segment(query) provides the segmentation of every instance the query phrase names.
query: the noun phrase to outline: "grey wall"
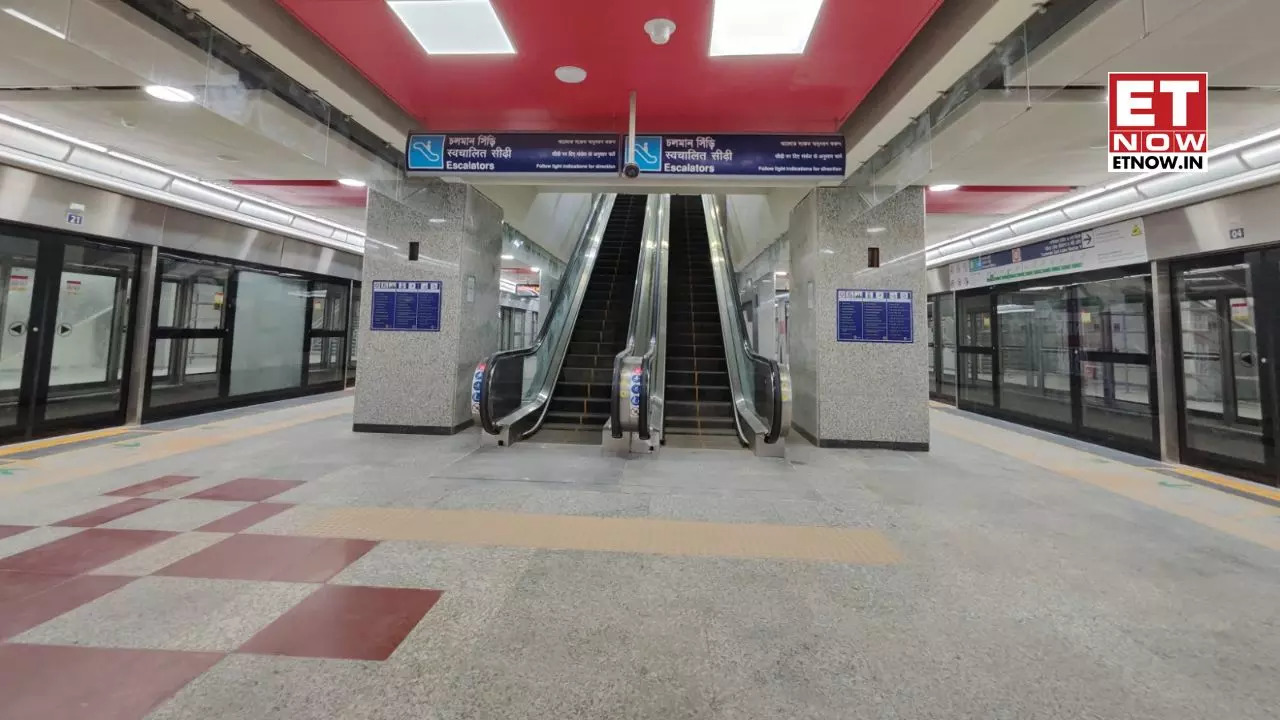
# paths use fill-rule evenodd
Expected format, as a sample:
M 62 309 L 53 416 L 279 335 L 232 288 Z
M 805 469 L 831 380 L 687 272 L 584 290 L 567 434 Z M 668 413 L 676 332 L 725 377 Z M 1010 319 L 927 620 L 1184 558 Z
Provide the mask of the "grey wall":
M 402 201 L 371 191 L 368 208 L 367 240 L 362 277 L 361 315 L 358 319 L 361 345 L 359 379 L 356 390 L 355 423 L 358 429 L 439 432 L 459 430 L 471 417 L 469 390 L 475 365 L 498 347 L 498 305 L 502 215 L 499 207 L 469 186 L 432 181 L 412 181 Z M 370 331 L 373 280 L 443 281 L 441 327 L 439 333 Z M 420 260 L 408 261 L 409 242 L 420 242 Z M 474 296 L 467 298 L 467 278 L 474 278 Z
M 124 240 L 131 242 L 349 279 L 359 279 L 360 256 L 330 247 L 324 247 L 263 230 L 94 187 L 6 165 L 0 165 L 0 219 L 67 232 Z M 73 205 L 83 206 L 83 224 L 73 225 L 67 222 L 68 209 Z
M 1152 260 L 1161 260 L 1209 253 L 1231 251 L 1280 241 L 1280 185 L 1275 185 L 1145 216 L 1148 257 Z M 1234 229 L 1239 237 L 1231 237 Z
M 926 450 L 929 439 L 927 372 L 927 340 L 924 205 L 924 189 L 912 186 L 869 209 L 855 190 L 848 188 L 820 188 L 802 200 L 792 215 L 788 239 L 791 250 L 791 353 L 794 400 L 793 416 L 796 427 L 826 444 Z M 914 343 L 836 343 L 836 291 L 842 289 L 906 290 L 914 292 Z M 868 268 L 868 247 L 879 247 L 880 268 Z M 884 232 L 868 233 L 868 228 L 884 228 Z
M 786 238 L 790 249 L 791 285 L 792 289 L 790 325 L 788 335 L 793 398 L 793 425 L 812 438 L 817 438 L 820 430 L 818 399 L 818 349 L 816 297 L 818 290 L 816 277 L 819 265 L 828 255 L 819 251 L 816 211 L 820 190 L 815 190 L 804 198 L 792 212 Z

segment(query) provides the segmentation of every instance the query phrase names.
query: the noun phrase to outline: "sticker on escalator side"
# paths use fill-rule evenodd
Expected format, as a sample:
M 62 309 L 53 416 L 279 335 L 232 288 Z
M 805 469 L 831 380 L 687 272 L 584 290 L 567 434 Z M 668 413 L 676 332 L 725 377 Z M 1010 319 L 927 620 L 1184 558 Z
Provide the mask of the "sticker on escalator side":
M 632 369 L 630 376 L 630 386 L 629 390 L 630 400 L 630 415 L 638 418 L 642 391 L 642 383 L 643 373 L 641 368 L 637 366 Z
M 373 282 L 373 298 L 371 310 L 371 331 L 398 331 L 439 332 L 442 302 L 442 281 L 391 281 L 379 280 Z
M 473 375 L 472 396 L 471 395 L 472 405 L 472 411 L 475 415 L 479 413 L 479 408 L 481 395 L 481 391 L 486 365 L 485 363 L 481 363 L 477 367 Z

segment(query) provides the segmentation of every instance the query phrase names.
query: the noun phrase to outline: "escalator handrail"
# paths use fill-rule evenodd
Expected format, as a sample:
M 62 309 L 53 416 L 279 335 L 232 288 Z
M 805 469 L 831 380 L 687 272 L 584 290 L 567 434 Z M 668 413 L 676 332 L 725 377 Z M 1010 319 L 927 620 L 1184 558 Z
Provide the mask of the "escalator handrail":
M 663 250 L 669 206 L 669 195 L 648 195 L 641 239 L 641 245 L 632 300 L 632 311 L 625 348 L 616 355 L 612 375 L 610 409 L 610 426 L 612 438 L 622 438 L 624 431 L 635 431 L 642 440 L 651 436 L 649 417 L 654 385 L 651 369 L 657 346 L 661 283 L 661 271 L 665 256 Z M 625 369 L 633 365 L 640 366 L 642 379 L 635 424 L 623 420 L 623 390 L 631 384 L 625 376 Z
M 740 374 L 733 372 L 729 373 L 735 408 L 765 443 L 773 444 L 788 433 L 789 427 L 789 372 L 777 360 L 761 355 L 754 351 L 742 320 L 736 296 L 736 276 L 725 238 L 722 208 L 714 195 L 702 195 L 702 199 L 712 257 L 712 268 L 716 283 L 726 353 L 737 357 L 726 357 L 726 361 L 733 364 L 739 359 L 767 366 L 772 408 L 769 418 L 760 417 L 755 407 L 749 407 L 743 390 L 740 386 Z M 739 426 L 740 437 L 746 441 Z
M 665 421 L 665 380 L 666 328 L 669 294 L 669 261 L 671 206 L 671 195 L 663 194 L 660 198 L 660 218 L 656 240 L 656 250 L 658 254 L 653 291 L 653 319 L 651 325 L 650 347 L 644 359 L 644 393 L 640 415 L 648 423 L 643 439 L 649 439 L 655 430 L 661 434 Z
M 624 434 L 622 399 L 624 369 L 637 353 L 637 344 L 642 331 L 642 327 L 649 315 L 645 312 L 646 298 L 651 285 L 652 263 L 655 256 L 653 239 L 657 224 L 657 195 L 647 196 L 631 304 L 631 312 L 624 348 L 615 357 L 611 379 L 610 418 L 609 425 L 612 437 L 621 438 Z M 640 399 L 643 406 L 643 391 Z
M 562 276 L 561 287 L 545 316 L 534 344 L 526 348 L 501 351 L 492 354 L 483 363 L 478 415 L 483 431 L 496 436 L 503 426 L 508 426 L 547 405 L 556 382 L 583 299 L 616 197 L 612 192 L 594 196 L 588 217 Z M 552 363 L 538 392 L 530 402 L 522 404 L 517 410 L 501 418 L 492 418 L 489 401 L 496 362 L 505 358 L 534 356 L 542 349 L 558 312 L 570 312 L 568 322 L 556 348 L 552 348 Z M 584 266 L 575 271 L 572 264 L 579 260 Z M 570 288 L 563 287 L 568 283 L 573 283 Z

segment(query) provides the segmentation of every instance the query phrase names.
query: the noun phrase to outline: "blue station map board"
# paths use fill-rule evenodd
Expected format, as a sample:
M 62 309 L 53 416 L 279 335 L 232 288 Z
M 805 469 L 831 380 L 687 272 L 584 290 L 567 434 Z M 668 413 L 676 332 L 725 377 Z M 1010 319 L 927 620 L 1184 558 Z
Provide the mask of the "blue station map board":
M 913 343 L 913 291 L 891 290 L 837 289 L 837 342 Z
M 617 135 L 584 133 L 568 134 L 536 133 L 416 133 L 409 136 L 406 149 L 406 168 L 411 173 L 429 175 L 523 175 L 538 174 L 561 175 L 618 175 L 620 168 L 620 144 Z
M 828 179 L 842 179 L 845 174 L 845 138 L 841 135 L 683 134 L 637 135 L 634 161 L 643 173 L 685 176 L 720 177 L 774 177 Z
M 400 331 L 439 332 L 442 300 L 442 281 L 374 281 L 372 294 L 371 331 Z

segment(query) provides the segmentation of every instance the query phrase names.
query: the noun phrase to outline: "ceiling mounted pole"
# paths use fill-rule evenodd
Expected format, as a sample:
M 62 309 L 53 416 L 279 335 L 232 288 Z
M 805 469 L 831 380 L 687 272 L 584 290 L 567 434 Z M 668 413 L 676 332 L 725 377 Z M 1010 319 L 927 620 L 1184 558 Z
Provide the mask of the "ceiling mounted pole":
M 637 94 L 634 90 L 630 92 L 629 109 L 629 129 L 626 156 L 626 164 L 634 164 L 634 157 L 636 130 L 636 120 Z

